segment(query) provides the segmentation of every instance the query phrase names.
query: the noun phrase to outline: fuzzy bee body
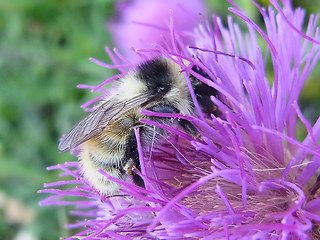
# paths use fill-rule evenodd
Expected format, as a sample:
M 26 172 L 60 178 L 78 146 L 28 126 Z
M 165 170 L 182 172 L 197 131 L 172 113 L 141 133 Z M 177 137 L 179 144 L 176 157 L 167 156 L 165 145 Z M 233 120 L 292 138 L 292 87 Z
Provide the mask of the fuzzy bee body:
M 166 134 L 165 130 L 161 128 L 153 126 L 149 126 L 140 122 L 139 119 L 147 119 L 172 126 L 180 126 L 187 132 L 194 135 L 197 131 L 189 121 L 181 121 L 179 122 L 172 118 L 154 117 L 141 114 L 141 110 L 145 109 L 161 113 L 178 113 L 184 115 L 189 115 L 194 113 L 194 106 L 184 77 L 179 66 L 173 62 L 163 58 L 159 58 L 143 64 L 135 71 L 130 72 L 116 83 L 117 90 L 114 95 L 101 103 L 95 110 L 73 127 L 71 131 L 63 137 L 59 144 L 59 148 L 61 152 L 66 152 L 77 146 L 81 146 L 80 160 L 85 178 L 102 194 L 113 194 L 117 193 L 119 186 L 116 182 L 109 181 L 102 175 L 97 172 L 100 168 L 112 176 L 119 179 L 124 179 L 127 174 L 132 172 L 134 184 L 144 187 L 144 182 L 139 176 L 130 170 L 135 167 L 140 170 L 140 166 L 136 140 L 134 133 L 134 128 L 140 128 L 141 145 L 146 146 L 153 141 L 158 141 L 157 134 Z M 208 99 L 210 95 L 216 95 L 215 90 L 193 78 L 192 82 L 196 94 L 200 104 L 203 105 L 203 109 L 214 108 L 213 102 L 204 103 L 203 100 Z
M 82 144 L 82 150 L 80 154 L 80 158 L 84 175 L 93 186 L 102 193 L 107 193 L 111 194 L 116 192 L 119 187 L 116 183 L 106 180 L 104 176 L 97 174 L 98 169 L 102 169 L 110 175 L 116 178 L 123 179 L 127 174 L 132 173 L 135 184 L 136 184 L 142 187 L 144 186 L 142 179 L 130 170 L 134 167 L 140 170 L 139 155 L 138 155 L 136 139 L 134 133 L 134 128 L 138 126 L 140 127 L 142 144 L 144 145 L 148 142 L 155 141 L 154 131 L 161 132 L 165 131 L 162 129 L 151 129 L 148 127 L 143 127 L 139 119 L 143 118 L 147 119 L 148 117 L 141 114 L 135 109 L 124 114 L 118 119 L 108 126 L 98 135 Z

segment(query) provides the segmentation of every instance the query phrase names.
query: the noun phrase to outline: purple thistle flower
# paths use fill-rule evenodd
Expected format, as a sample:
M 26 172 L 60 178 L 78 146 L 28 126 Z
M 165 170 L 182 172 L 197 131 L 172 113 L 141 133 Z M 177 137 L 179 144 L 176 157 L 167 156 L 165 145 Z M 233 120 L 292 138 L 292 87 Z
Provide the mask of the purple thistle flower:
M 184 72 L 197 110 L 197 116 L 191 116 L 143 111 L 143 114 L 166 117 L 177 117 L 189 120 L 199 131 L 201 138 L 195 139 L 177 129 L 146 120 L 140 121 L 156 126 L 163 127 L 172 132 L 172 136 L 164 136 L 164 144 L 145 149 L 139 143 L 139 130 L 135 130 L 142 172 L 137 172 L 145 181 L 145 189 L 112 177 L 100 171 L 107 179 L 119 183 L 122 187 L 122 196 L 103 197 L 82 178 L 78 162 L 71 162 L 51 167 L 47 170 L 61 169 L 63 177 L 71 175 L 72 179 L 48 184 L 39 192 L 52 194 L 40 205 L 75 205 L 76 210 L 70 213 L 84 219 L 67 227 L 72 228 L 83 228 L 84 230 L 69 238 L 98 239 L 181 239 L 185 238 L 220 239 L 319 239 L 320 205 L 318 169 L 320 165 L 320 117 L 313 126 L 302 114 L 298 104 L 300 91 L 320 56 L 320 43 L 317 25 L 318 15 L 311 15 L 305 33 L 302 29 L 304 23 L 305 13 L 301 8 L 293 9 L 288 1 L 284 1 L 283 7 L 273 0 L 267 10 L 255 3 L 264 19 L 265 31 L 250 19 L 233 2 L 230 11 L 243 20 L 247 27 L 245 34 L 230 16 L 227 27 L 223 26 L 221 19 L 213 15 L 213 28 L 209 23 L 199 24 L 197 29 L 190 33 L 194 46 L 186 46 L 180 41 L 172 20 L 169 29 L 172 43 L 172 47 L 157 46 L 151 49 L 139 49 L 138 54 L 148 59 L 156 52 L 179 64 Z M 221 113 L 219 117 L 205 118 L 197 104 L 187 72 L 219 91 L 219 98 L 212 96 L 211 100 L 217 105 Z M 131 66 L 119 53 L 107 50 L 114 62 L 112 66 L 93 60 L 103 66 L 117 68 L 122 73 L 107 80 L 98 86 L 79 86 L 101 92 L 104 97 L 108 93 L 102 88 L 106 83 L 125 74 Z M 302 122 L 308 134 L 301 143 L 296 138 L 297 122 Z M 273 79 L 268 79 L 265 72 L 267 58 L 272 61 Z M 192 65 L 200 66 L 208 75 L 210 80 L 191 70 Z M 85 109 L 100 99 L 96 99 L 84 105 Z M 69 186 L 68 191 L 52 187 Z M 187 60 L 191 64 L 186 67 L 181 59 Z
M 193 29 L 198 23 L 201 14 L 205 15 L 207 11 L 203 0 L 189 0 L 187 5 L 184 0 L 161 0 L 163 1 L 151 0 L 147 1 L 141 0 L 135 0 L 133 1 L 129 1 L 121 2 L 116 5 L 116 16 L 108 26 L 114 41 L 123 54 L 133 62 L 141 62 L 142 58 L 129 48 L 133 47 L 137 49 L 142 48 L 150 48 L 152 44 L 159 44 L 164 45 L 170 41 L 170 37 L 168 25 L 171 17 L 173 18 L 175 25 L 175 30 L 184 36 L 184 42 L 189 43 L 191 39 L 184 33 Z

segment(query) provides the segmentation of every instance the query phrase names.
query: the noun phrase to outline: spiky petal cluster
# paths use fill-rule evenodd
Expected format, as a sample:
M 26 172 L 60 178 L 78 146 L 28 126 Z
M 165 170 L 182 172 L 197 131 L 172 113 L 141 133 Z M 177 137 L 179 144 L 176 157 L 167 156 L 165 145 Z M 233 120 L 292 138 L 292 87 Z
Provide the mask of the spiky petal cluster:
M 139 146 L 141 174 L 147 188 L 143 189 L 129 183 L 114 179 L 101 171 L 107 178 L 120 183 L 123 187 L 122 192 L 125 196 L 104 197 L 97 194 L 79 174 L 79 167 L 77 162 L 63 164 L 48 169 L 61 169 L 64 175 L 71 175 L 76 180 L 62 181 L 45 185 L 48 189 L 40 191 L 53 194 L 40 204 L 75 205 L 78 210 L 71 213 L 86 219 L 68 227 L 84 227 L 85 230 L 77 234 L 85 239 L 101 239 L 105 238 L 120 239 L 176 239 L 191 238 L 216 239 L 319 239 L 320 206 L 318 169 L 320 165 L 320 148 L 317 143 L 320 138 L 320 117 L 313 126 L 304 118 L 298 105 L 299 94 L 307 78 L 319 59 L 320 51 L 317 23 L 318 16 L 310 16 L 306 31 L 302 30 L 304 22 L 304 11 L 299 8 L 294 11 L 287 0 L 281 8 L 276 1 L 271 1 L 272 5 L 267 10 L 256 5 L 264 19 L 265 31 L 253 22 L 239 9 L 235 6 L 229 10 L 241 19 L 247 28 L 245 33 L 228 17 L 228 27 L 223 26 L 221 19 L 213 16 L 213 27 L 207 24 L 200 25 L 191 35 L 194 41 L 194 46 L 189 47 L 178 44 L 174 29 L 171 24 L 172 49 L 164 49 L 160 46 L 155 49 L 139 51 L 147 56 L 148 52 L 158 52 L 178 63 L 184 71 L 198 113 L 197 117 L 154 113 L 145 110 L 144 114 L 184 118 L 192 122 L 199 130 L 202 138 L 194 139 L 178 130 L 167 127 L 175 135 L 160 146 L 155 146 L 149 151 Z M 212 97 L 212 101 L 218 106 L 221 113 L 220 117 L 212 116 L 210 120 L 204 117 L 196 101 L 187 72 L 219 91 L 219 97 Z M 303 123 L 308 134 L 301 143 L 296 138 L 297 122 Z M 191 65 L 199 65 L 211 78 L 209 79 L 199 75 L 191 69 Z M 269 60 L 273 68 L 273 76 L 266 76 L 266 65 Z M 52 189 L 53 186 L 76 184 L 68 190 Z M 125 73 L 124 64 L 118 62 L 114 65 Z M 81 86 L 101 91 L 104 81 L 99 87 Z M 71 196 L 83 198 L 72 201 L 63 200 Z M 183 59 L 187 59 L 192 64 L 185 67 Z M 139 131 L 135 130 L 136 136 L 139 141 Z M 159 124 L 154 122 L 146 122 L 150 124 Z M 111 57 L 117 59 L 111 52 Z

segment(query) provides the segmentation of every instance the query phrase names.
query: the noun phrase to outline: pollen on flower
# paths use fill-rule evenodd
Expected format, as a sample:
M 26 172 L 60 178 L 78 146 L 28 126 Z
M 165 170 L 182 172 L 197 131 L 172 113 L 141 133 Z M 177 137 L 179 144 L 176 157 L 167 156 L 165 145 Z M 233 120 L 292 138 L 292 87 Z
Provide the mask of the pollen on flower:
M 318 16 L 314 15 L 307 24 L 307 30 L 303 31 L 304 12 L 301 8 L 293 9 L 289 1 L 284 1 L 282 6 L 272 0 L 267 10 L 253 1 L 264 20 L 265 26 L 259 26 L 231 1 L 234 7 L 229 10 L 248 27 L 245 31 L 229 16 L 228 27 L 224 26 L 220 18 L 213 15 L 213 27 L 207 22 L 199 22 L 197 28 L 188 32 L 192 42 L 191 47 L 180 41 L 180 32 L 176 32 L 172 18 L 167 30 L 170 34 L 171 44 L 136 49 L 136 54 L 144 59 L 149 59 L 156 53 L 178 64 L 186 79 L 196 111 L 192 116 L 175 113 L 159 113 L 143 110 L 141 114 L 155 117 L 172 118 L 189 121 L 198 131 L 198 137 L 190 136 L 181 129 L 146 119 L 140 119 L 141 123 L 153 127 L 165 128 L 170 134 L 161 136 L 162 143 L 146 147 L 141 145 L 139 127 L 135 131 L 141 170 L 128 168 L 128 173 L 140 176 L 145 184 L 145 188 L 133 185 L 131 175 L 126 179 L 116 179 L 100 169 L 98 173 L 121 186 L 120 194 L 115 196 L 102 196 L 83 178 L 78 161 L 62 164 L 47 169 L 62 171 L 62 176 L 71 176 L 72 180 L 64 180 L 44 185 L 46 189 L 39 192 L 53 194 L 43 201 L 40 205 L 74 205 L 77 209 L 71 213 L 84 219 L 68 227 L 84 229 L 70 238 L 105 239 L 181 239 L 185 238 L 208 239 L 319 239 L 320 205 L 319 185 L 320 149 L 318 143 L 320 136 L 320 117 L 313 126 L 303 115 L 298 104 L 300 91 L 320 56 L 320 48 L 317 24 Z M 219 114 L 204 115 L 197 102 L 190 75 L 212 88 L 219 93 L 209 99 L 219 108 Z M 125 75 L 132 67 L 120 53 L 108 51 L 115 64 L 109 65 L 93 60 L 100 65 L 117 69 L 122 73 L 104 81 L 96 87 L 80 85 L 79 87 L 101 92 L 101 97 L 105 97 L 104 85 Z M 302 142 L 295 139 L 298 120 L 304 125 L 308 134 Z M 266 58 L 270 58 L 273 66 L 273 80 L 266 76 Z M 82 106 L 87 109 L 102 98 L 97 97 Z M 207 74 L 202 75 L 192 70 L 195 65 Z M 53 187 L 70 186 L 67 191 Z M 68 201 L 68 197 L 74 197 L 74 201 Z

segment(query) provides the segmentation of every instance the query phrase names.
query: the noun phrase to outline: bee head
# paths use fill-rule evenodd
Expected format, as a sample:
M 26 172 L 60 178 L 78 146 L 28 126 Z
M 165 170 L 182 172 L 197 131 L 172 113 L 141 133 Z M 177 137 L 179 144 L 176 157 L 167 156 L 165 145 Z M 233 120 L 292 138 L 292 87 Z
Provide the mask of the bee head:
M 139 70 L 137 74 L 137 77 L 147 86 L 147 90 L 150 91 L 154 92 L 156 96 L 161 97 L 167 93 L 170 89 L 172 85 L 173 79 L 172 80 L 171 70 L 168 65 L 168 63 L 163 59 L 159 58 L 147 62 L 141 65 L 140 64 Z

